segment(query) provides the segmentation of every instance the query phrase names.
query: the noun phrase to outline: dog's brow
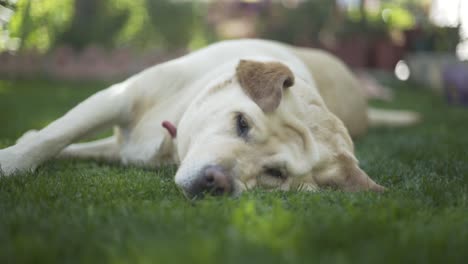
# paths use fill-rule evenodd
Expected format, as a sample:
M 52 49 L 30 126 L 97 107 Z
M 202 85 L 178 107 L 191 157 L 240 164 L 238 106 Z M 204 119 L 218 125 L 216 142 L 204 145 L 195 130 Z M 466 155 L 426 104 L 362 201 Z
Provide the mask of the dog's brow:
M 233 79 L 232 77 L 219 83 L 215 85 L 211 88 L 209 90 L 208 95 L 211 95 L 217 92 L 223 88 L 227 86 L 232 83 Z

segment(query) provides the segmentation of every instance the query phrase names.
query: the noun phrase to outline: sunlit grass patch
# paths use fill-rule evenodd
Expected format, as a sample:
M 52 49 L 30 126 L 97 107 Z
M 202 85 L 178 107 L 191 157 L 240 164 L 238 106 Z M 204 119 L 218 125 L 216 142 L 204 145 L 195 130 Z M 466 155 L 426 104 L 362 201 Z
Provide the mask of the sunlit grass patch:
M 89 161 L 51 161 L 41 166 L 37 172 L 0 179 L 0 263 L 224 263 L 313 263 L 317 262 L 400 263 L 464 263 L 468 256 L 468 166 L 466 150 L 468 146 L 468 109 L 447 105 L 441 98 L 409 85 L 391 82 L 389 86 L 396 86 L 396 101 L 392 103 L 374 103 L 380 107 L 412 109 L 423 113 L 424 123 L 408 128 L 373 128 L 367 136 L 356 141 L 356 151 L 362 167 L 373 179 L 390 189 L 385 193 L 348 193 L 326 190 L 314 193 L 300 192 L 268 192 L 256 189 L 237 198 L 210 198 L 195 202 L 186 200 L 173 181 L 176 167 L 166 167 L 155 170 Z M 102 83 L 86 84 L 44 81 L 0 81 L 0 88 L 9 91 L 0 95 L 0 148 L 13 144 L 17 137 L 31 128 L 37 128 L 59 117 L 70 108 L 94 92 L 106 86 Z

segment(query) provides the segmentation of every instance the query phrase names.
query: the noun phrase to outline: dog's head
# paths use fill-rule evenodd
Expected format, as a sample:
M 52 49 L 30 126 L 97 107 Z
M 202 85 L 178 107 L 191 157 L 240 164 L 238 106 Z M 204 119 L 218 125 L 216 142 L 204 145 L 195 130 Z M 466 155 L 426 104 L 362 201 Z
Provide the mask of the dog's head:
M 235 76 L 213 83 L 191 103 L 179 124 L 178 133 L 178 152 L 181 162 L 175 178 L 177 185 L 182 188 L 188 197 L 196 197 L 205 192 L 216 194 L 238 194 L 242 191 L 256 187 L 286 190 L 314 190 L 327 186 L 349 191 L 366 190 L 382 191 L 384 188 L 374 182 L 358 166 L 358 162 L 354 156 L 353 143 L 343 123 L 327 109 L 322 99 L 311 84 L 294 75 L 290 68 L 281 63 L 241 60 L 237 66 Z

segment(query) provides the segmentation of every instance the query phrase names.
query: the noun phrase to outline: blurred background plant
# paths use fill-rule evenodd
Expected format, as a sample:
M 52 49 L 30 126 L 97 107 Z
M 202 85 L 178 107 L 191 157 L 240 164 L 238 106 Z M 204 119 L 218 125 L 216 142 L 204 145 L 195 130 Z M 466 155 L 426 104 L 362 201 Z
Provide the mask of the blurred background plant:
M 65 61 L 64 57 L 83 53 L 88 54 L 109 53 L 115 50 L 128 50 L 127 57 L 151 53 L 180 54 L 219 40 L 251 37 L 266 38 L 293 44 L 325 49 L 337 55 L 352 67 L 380 69 L 392 71 L 409 54 L 424 52 L 448 55 L 468 60 L 468 0 L 217 0 L 190 1 L 186 0 L 0 0 L 0 52 L 15 54 L 55 55 L 59 51 L 60 62 Z M 142 64 L 140 68 L 159 61 L 155 59 Z M 173 55 L 157 57 L 167 59 Z
M 3 10 L 10 10 L 3 20 L 1 31 L 10 38 L 20 42 L 20 46 L 12 46 L 11 50 L 17 49 L 22 50 L 26 49 L 44 52 L 65 44 L 77 49 L 81 49 L 88 45 L 92 44 L 110 48 L 115 48 L 124 46 L 133 47 L 137 49 L 146 48 L 156 45 L 166 48 L 181 47 L 186 47 L 201 27 L 202 16 L 196 2 L 161 0 L 155 1 L 145 0 L 12 0 L 0 1 Z M 2 49 L 7 49 L 8 45 L 4 45 Z
M 184 48 L 197 47 L 220 39 L 242 37 L 263 37 L 290 43 L 308 45 L 327 45 L 329 41 L 338 40 L 356 35 L 365 35 L 370 38 L 391 37 L 398 40 L 405 30 L 422 29 L 424 36 L 432 41 L 423 48 L 444 51 L 453 51 L 460 40 L 457 26 L 461 24 L 461 11 L 458 25 L 450 28 L 439 27 L 430 20 L 431 0 L 338 0 L 334 1 L 314 0 L 230 0 L 224 1 L 142 0 L 0 0 L 1 27 L 3 38 L 2 50 L 33 49 L 43 53 L 64 43 L 80 50 L 91 43 L 110 48 L 126 46 L 138 49 L 146 49 L 156 46 L 164 48 Z M 20 45 L 4 45 L 6 36 Z M 458 0 L 460 7 L 463 0 Z

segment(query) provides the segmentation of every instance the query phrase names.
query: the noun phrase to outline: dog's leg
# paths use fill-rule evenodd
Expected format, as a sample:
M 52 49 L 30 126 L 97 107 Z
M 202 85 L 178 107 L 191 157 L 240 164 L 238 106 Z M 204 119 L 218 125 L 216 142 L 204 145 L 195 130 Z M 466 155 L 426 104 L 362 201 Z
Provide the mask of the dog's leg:
M 57 155 L 60 151 L 73 142 L 99 130 L 114 125 L 124 124 L 129 118 L 133 102 L 133 96 L 128 92 L 129 88 L 127 83 L 125 82 L 120 84 L 114 85 L 109 88 L 95 94 L 78 105 L 63 116 L 36 133 L 29 136 L 15 145 L 0 151 L 0 174 L 9 175 L 19 172 L 32 171 L 39 165 L 45 161 Z
M 84 143 L 79 143 L 70 145 L 65 148 L 58 154 L 57 158 L 68 158 L 91 159 L 97 159 L 109 161 L 117 161 L 119 158 L 119 148 L 117 138 L 116 136 L 112 136 L 107 138 Z M 29 139 L 39 132 L 36 130 L 30 130 L 17 140 L 17 143 L 20 143 Z
M 118 161 L 120 157 L 119 156 L 119 149 L 117 139 L 115 136 L 112 136 L 107 138 L 90 142 L 74 144 L 71 145 L 62 150 L 56 158 L 68 158 L 91 159 L 95 159 L 109 161 Z

